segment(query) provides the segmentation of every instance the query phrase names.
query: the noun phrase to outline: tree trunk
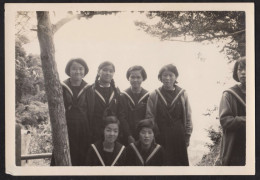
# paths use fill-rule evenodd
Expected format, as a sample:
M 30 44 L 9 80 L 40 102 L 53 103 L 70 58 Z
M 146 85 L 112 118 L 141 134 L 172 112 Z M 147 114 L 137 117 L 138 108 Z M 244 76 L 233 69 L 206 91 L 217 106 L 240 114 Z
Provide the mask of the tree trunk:
M 37 11 L 38 30 L 37 30 L 41 53 L 41 57 L 42 67 L 44 77 L 45 87 L 48 103 L 51 124 L 52 128 L 53 142 L 54 151 L 55 165 L 60 166 L 67 166 L 71 165 L 71 162 L 69 146 L 67 126 L 65 116 L 65 107 L 64 109 L 62 90 L 60 83 L 56 65 L 55 60 L 55 52 L 53 38 L 53 31 L 49 16 L 49 12 L 45 11 Z

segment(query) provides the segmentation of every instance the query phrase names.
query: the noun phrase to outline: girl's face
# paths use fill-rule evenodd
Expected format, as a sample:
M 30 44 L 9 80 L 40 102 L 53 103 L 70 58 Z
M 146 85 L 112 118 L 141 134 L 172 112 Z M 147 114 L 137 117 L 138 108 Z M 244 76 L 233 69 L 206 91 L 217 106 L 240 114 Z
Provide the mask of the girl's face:
M 70 67 L 70 76 L 72 80 L 80 80 L 84 77 L 85 71 L 84 65 L 83 67 L 81 64 L 80 64 L 76 62 L 73 62 L 71 66 Z
M 241 84 L 246 84 L 246 68 L 244 67 L 240 67 L 242 66 L 238 65 L 237 74 L 239 81 Z
M 161 78 L 162 82 L 164 87 L 168 89 L 173 88 L 177 79 L 176 75 L 172 72 L 168 70 L 167 70 L 163 72 Z
M 119 133 L 119 129 L 118 124 L 114 123 L 115 124 L 109 124 L 105 127 L 104 132 L 104 140 L 107 142 L 113 143 L 115 142 L 117 138 Z
M 114 73 L 114 69 L 112 65 L 107 65 L 109 66 L 106 66 L 101 69 L 100 69 L 98 73 L 100 77 L 100 81 L 104 82 L 105 83 L 110 83 L 113 78 Z
M 129 77 L 129 79 L 130 83 L 133 88 L 137 88 L 141 87 L 142 81 L 143 83 L 143 78 L 141 72 L 141 70 L 134 70 L 136 71 L 132 71 Z
M 154 139 L 154 134 L 152 129 L 150 128 L 145 127 L 143 128 L 142 129 L 139 134 L 139 139 L 142 144 L 146 146 L 150 146 Z

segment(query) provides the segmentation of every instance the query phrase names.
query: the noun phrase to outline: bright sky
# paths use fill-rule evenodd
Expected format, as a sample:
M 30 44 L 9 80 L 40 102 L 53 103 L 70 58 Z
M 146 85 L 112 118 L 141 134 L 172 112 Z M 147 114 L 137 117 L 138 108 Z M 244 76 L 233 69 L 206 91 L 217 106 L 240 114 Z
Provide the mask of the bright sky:
M 97 68 L 100 63 L 107 60 L 113 62 L 117 68 L 114 77 L 116 84 L 122 91 L 130 86 L 126 78 L 126 72 L 129 67 L 135 65 L 142 65 L 145 69 L 149 78 L 143 83 L 143 87 L 150 91 L 162 85 L 157 78 L 160 67 L 166 64 L 173 63 L 177 66 L 179 72 L 179 76 L 178 80 L 181 87 L 187 90 L 190 99 L 194 128 L 189 149 L 191 165 L 197 163 L 207 149 L 203 145 L 209 141 L 205 129 L 212 125 L 216 128 L 219 123 L 214 116 L 210 117 L 201 115 L 208 109 L 220 104 L 219 103 L 222 91 L 236 83 L 231 77 L 233 64 L 228 64 L 224 55 L 219 53 L 220 48 L 215 44 L 202 45 L 201 43 L 162 41 L 147 34 L 134 25 L 134 21 L 139 20 L 146 20 L 145 14 L 125 12 L 114 15 L 100 16 L 95 16 L 89 19 L 74 20 L 66 24 L 55 34 L 54 38 L 56 53 L 56 59 L 60 80 L 64 80 L 68 78 L 65 73 L 65 67 L 68 60 L 74 57 L 80 57 L 86 60 L 90 70 L 85 79 L 88 83 L 93 83 L 97 72 Z M 38 39 L 25 46 L 27 53 L 40 54 Z M 53 22 L 64 16 L 64 14 L 57 15 L 52 18 Z

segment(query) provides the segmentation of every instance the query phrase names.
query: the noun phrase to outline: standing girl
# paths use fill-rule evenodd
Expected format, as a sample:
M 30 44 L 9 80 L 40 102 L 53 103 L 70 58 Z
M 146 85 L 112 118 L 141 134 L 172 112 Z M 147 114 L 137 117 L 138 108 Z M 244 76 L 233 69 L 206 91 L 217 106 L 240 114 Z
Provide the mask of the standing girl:
M 65 71 L 70 78 L 61 83 L 62 85 L 65 110 L 66 119 L 67 123 L 68 133 L 70 152 L 72 166 L 79 166 L 84 165 L 84 161 L 87 149 L 90 143 L 89 125 L 86 112 L 87 108 L 86 97 L 86 90 L 89 86 L 87 84 L 83 79 L 89 70 L 87 65 L 85 61 L 80 58 L 72 59 L 67 63 Z M 51 165 L 55 165 L 54 155 L 51 162 Z
M 223 129 L 223 135 L 221 143 L 220 160 L 218 165 L 231 166 L 244 166 L 246 158 L 246 62 L 245 58 L 241 59 L 236 62 L 234 66 L 233 77 L 239 84 L 232 87 L 224 92 L 220 103 L 219 112 L 220 122 Z
M 124 164 L 125 159 L 124 146 L 117 142 L 117 140 L 119 133 L 119 120 L 114 116 L 108 116 L 104 118 L 103 123 L 103 135 L 102 139 L 101 139 L 94 144 L 91 144 L 91 146 L 87 154 L 86 165 L 89 166 L 119 166 Z
M 115 87 L 115 84 L 113 78 L 115 71 L 115 65 L 108 61 L 105 61 L 99 65 L 97 74 L 95 82 L 87 91 L 87 100 L 88 108 L 87 106 L 88 118 L 90 123 L 91 131 L 91 142 L 93 143 L 102 138 L 103 130 L 103 118 L 105 114 L 107 114 L 114 115 L 118 117 L 119 116 L 119 103 L 120 93 L 119 89 Z
M 122 126 L 124 133 L 124 143 L 127 144 L 134 143 L 139 137 L 138 133 L 136 131 L 136 126 L 140 120 L 144 119 L 145 117 L 146 110 L 146 106 L 149 95 L 148 91 L 142 88 L 141 86 L 142 82 L 146 80 L 147 76 L 146 72 L 142 66 L 133 66 L 128 69 L 126 76 L 129 81 L 131 85 L 131 87 L 130 87 L 123 92 L 122 91 L 121 98 L 121 106 L 124 110 L 124 115 L 125 119 L 122 122 Z
M 191 111 L 186 91 L 176 85 L 178 76 L 178 72 L 176 66 L 170 64 L 162 67 L 159 72 L 158 79 L 162 82 L 163 86 L 159 88 L 152 92 L 148 100 L 147 107 L 146 118 L 153 119 L 159 130 L 159 135 L 157 138 L 157 142 L 162 145 L 165 149 L 165 156 L 166 158 L 165 165 L 170 166 L 188 166 L 189 164 L 187 150 L 189 143 L 190 136 L 192 131 Z

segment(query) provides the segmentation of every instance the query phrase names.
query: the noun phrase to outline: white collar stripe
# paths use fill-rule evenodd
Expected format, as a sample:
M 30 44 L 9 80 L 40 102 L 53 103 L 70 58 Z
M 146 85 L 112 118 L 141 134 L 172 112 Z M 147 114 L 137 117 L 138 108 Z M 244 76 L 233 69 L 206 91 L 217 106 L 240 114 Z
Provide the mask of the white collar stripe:
M 148 91 L 146 94 L 142 96 L 138 102 L 138 104 L 147 96 L 149 95 Z
M 109 104 L 111 102 L 113 98 L 115 93 L 113 92 L 115 91 L 113 91 L 109 99 Z
M 143 165 L 144 165 L 144 161 L 138 150 L 134 144 L 132 143 L 130 144 L 131 146 L 134 150 L 142 164 Z
M 94 144 L 91 144 L 91 145 L 96 153 L 102 165 L 105 166 L 105 164 L 100 154 Z
M 160 148 L 161 147 L 158 143 L 156 147 L 149 156 L 146 161 L 146 163 L 151 159 Z
M 182 89 L 173 100 L 171 104 L 171 106 L 175 103 L 178 98 L 182 93 L 184 90 L 185 89 Z
M 226 90 L 226 92 L 229 92 L 235 96 L 243 105 L 244 106 L 246 106 L 246 104 L 244 100 L 234 91 L 230 89 Z
M 161 97 L 167 107 L 167 102 L 161 93 L 159 89 L 157 90 L 156 90 Z
M 88 86 L 88 84 L 84 86 L 79 93 L 77 97 L 77 98 L 81 95 L 85 88 L 86 89 Z
M 61 82 L 62 86 L 63 86 L 69 91 L 72 96 L 73 96 L 73 92 L 72 91 L 69 87 L 68 85 L 63 82 Z
M 114 166 L 117 161 L 121 155 L 125 147 L 126 146 L 122 146 L 120 150 L 120 151 L 115 159 L 111 165 L 112 166 Z
M 103 96 L 96 90 L 95 89 L 95 93 L 101 98 L 101 101 L 102 99 L 105 104 L 106 102 Z
M 127 92 L 121 92 L 124 93 L 126 95 L 133 104 L 134 106 L 135 104 L 133 100 Z

